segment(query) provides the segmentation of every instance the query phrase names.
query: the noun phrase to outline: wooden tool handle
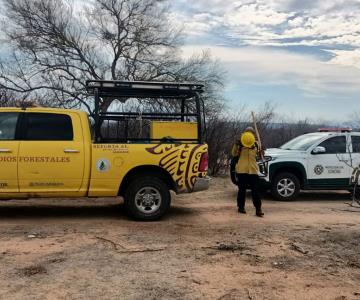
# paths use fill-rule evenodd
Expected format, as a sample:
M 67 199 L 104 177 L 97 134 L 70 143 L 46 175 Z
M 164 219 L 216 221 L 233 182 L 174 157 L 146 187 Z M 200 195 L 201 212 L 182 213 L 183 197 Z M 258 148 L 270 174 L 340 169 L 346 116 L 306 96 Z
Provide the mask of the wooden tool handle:
M 255 131 L 259 146 L 260 154 L 261 158 L 264 159 L 262 151 L 262 144 L 260 135 L 258 129 L 257 124 L 256 117 L 254 112 L 250 113 L 252 114 L 253 124 Z

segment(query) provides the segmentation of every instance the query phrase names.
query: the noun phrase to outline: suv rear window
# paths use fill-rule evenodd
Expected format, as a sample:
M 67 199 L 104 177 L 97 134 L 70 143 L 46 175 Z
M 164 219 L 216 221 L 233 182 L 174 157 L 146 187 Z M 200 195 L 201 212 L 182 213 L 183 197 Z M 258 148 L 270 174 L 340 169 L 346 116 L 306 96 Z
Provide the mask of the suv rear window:
M 4 113 L 0 113 L 0 140 L 15 140 L 16 128 L 19 115 L 19 113 L 7 112 L 2 112 Z
M 73 131 L 72 122 L 70 116 L 63 114 L 39 113 L 26 113 L 26 126 L 24 136 L 24 140 L 43 141 L 68 141 L 73 140 Z
M 360 136 L 352 136 L 352 142 L 353 152 L 356 153 L 360 153 Z
M 320 146 L 324 147 L 326 150 L 326 154 L 337 154 L 346 153 L 346 137 L 344 136 L 335 136 L 337 137 L 332 137 L 326 140 L 319 145 Z

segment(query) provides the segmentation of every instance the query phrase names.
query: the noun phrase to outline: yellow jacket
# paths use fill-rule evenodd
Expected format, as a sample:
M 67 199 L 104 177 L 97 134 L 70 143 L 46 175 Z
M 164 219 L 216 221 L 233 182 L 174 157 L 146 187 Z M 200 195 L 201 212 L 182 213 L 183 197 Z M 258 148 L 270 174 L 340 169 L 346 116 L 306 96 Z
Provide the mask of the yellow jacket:
M 241 174 L 250 174 L 254 175 L 255 174 L 257 175 L 259 171 L 257 162 L 256 161 L 256 157 L 258 153 L 258 148 L 256 144 L 256 146 L 252 148 L 248 148 L 240 146 L 241 145 L 234 144 L 233 148 L 232 149 L 232 153 L 231 153 L 233 157 L 238 156 L 239 156 L 239 159 L 237 164 L 236 165 L 235 169 L 236 173 Z

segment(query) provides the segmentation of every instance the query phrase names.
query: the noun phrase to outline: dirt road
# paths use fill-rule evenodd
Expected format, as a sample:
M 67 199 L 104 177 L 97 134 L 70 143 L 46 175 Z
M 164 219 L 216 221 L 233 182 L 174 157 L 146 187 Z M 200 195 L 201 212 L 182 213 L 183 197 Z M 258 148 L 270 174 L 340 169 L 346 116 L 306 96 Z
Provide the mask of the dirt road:
M 344 204 L 350 197 L 346 194 L 304 194 L 299 201 L 289 203 L 264 200 L 265 219 L 255 218 L 253 208 L 248 200 L 248 215 L 239 215 L 235 208 L 235 188 L 226 179 L 215 179 L 209 192 L 178 196 L 174 201 L 170 214 L 161 222 L 139 223 L 129 220 L 124 214 L 120 200 L 41 200 L 0 202 L 0 299 L 7 299 L 332 299 L 360 299 L 360 212 L 351 212 L 351 208 Z

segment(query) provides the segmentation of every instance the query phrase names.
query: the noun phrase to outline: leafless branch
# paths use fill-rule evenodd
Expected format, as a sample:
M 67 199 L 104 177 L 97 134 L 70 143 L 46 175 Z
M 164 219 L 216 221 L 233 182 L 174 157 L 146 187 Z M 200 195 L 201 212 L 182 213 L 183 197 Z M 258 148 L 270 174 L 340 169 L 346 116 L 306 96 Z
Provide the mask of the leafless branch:
M 219 102 L 216 91 L 222 86 L 223 80 L 221 69 L 208 53 L 196 55 L 187 60 L 182 60 L 179 48 L 181 41 L 181 30 L 173 26 L 168 19 L 167 0 L 94 0 L 81 7 L 75 6 L 74 2 L 66 0 L 4 0 L 5 9 L 3 13 L 7 26 L 1 29 L 6 36 L 6 45 L 12 54 L 0 60 L 0 87 L 18 93 L 47 97 L 52 106 L 61 106 L 68 107 L 77 106 L 92 112 L 93 104 L 87 96 L 84 84 L 86 80 L 106 79 L 111 80 L 142 80 L 191 81 L 202 82 L 207 85 L 209 92 L 206 99 L 209 107 L 214 106 L 210 103 Z M 103 99 L 102 110 L 108 109 L 114 99 Z

